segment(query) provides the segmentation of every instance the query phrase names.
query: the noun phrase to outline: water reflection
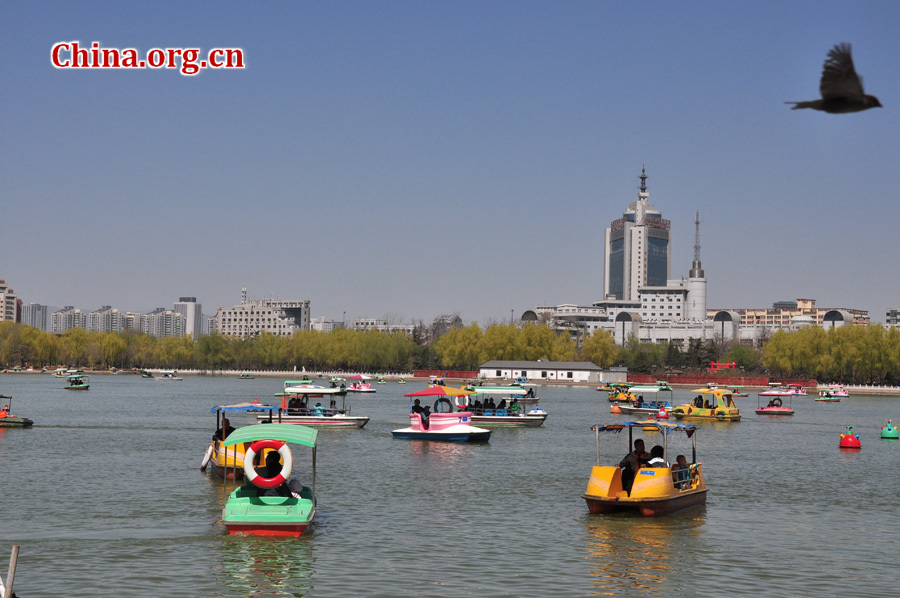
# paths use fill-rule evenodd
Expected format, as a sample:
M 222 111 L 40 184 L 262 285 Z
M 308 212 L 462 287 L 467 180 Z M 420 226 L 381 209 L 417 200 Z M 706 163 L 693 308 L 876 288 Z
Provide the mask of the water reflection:
M 587 550 L 590 567 L 588 572 L 592 579 L 595 595 L 636 594 L 653 594 L 671 592 L 680 585 L 679 578 L 683 573 L 684 541 L 699 535 L 706 518 L 706 507 L 702 506 L 674 516 L 658 518 L 644 518 L 631 513 L 601 516 L 586 516 Z
M 280 539 L 238 535 L 223 537 L 221 548 L 221 566 L 217 567 L 218 595 L 248 597 L 305 596 L 312 593 L 314 566 L 313 544 L 309 536 L 298 538 Z

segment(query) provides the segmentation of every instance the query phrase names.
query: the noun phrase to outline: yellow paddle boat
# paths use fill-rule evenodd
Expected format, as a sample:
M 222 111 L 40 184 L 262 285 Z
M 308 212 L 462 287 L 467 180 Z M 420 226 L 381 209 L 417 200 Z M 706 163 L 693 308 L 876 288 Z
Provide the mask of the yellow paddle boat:
M 697 394 L 690 403 L 677 406 L 672 410 L 672 414 L 676 419 L 728 421 L 740 421 L 740 412 L 733 399 L 733 391 L 725 388 L 699 388 L 689 392 Z
M 686 508 L 705 503 L 707 491 L 701 465 L 696 459 L 696 426 L 648 420 L 605 425 L 596 425 L 591 428 L 595 433 L 597 446 L 597 464 L 592 469 L 584 498 L 591 514 L 599 514 L 636 509 L 643 516 L 665 515 Z M 634 429 L 657 432 L 662 436 L 647 437 L 648 442 L 662 443 L 662 456 L 647 463 L 640 461 L 636 471 L 629 466 L 601 465 L 600 450 L 600 433 L 617 433 L 628 429 L 628 448 L 634 447 L 633 433 Z M 673 455 L 668 450 L 669 438 L 672 433 L 683 433 L 692 440 L 692 451 L 690 464 L 682 455 L 672 459 L 671 467 L 669 460 Z
M 229 405 L 220 405 L 212 408 L 210 413 L 215 413 L 217 428 L 207 448 L 200 467 L 201 472 L 205 472 L 210 465 L 213 475 L 226 479 L 234 479 L 234 475 L 239 478 L 243 476 L 243 467 L 244 455 L 250 443 L 238 443 L 226 451 L 224 441 L 235 429 L 225 414 L 244 413 L 261 413 L 268 412 L 268 418 L 270 419 L 275 406 L 265 405 L 255 399 L 251 402 Z

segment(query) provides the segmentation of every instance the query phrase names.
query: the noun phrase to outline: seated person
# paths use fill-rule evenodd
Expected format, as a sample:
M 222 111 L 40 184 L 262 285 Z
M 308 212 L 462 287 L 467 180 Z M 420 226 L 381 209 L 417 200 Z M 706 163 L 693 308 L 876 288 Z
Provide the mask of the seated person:
M 707 409 L 712 409 L 714 406 L 711 400 L 707 400 L 705 403 L 704 407 Z
M 521 408 L 516 398 L 513 398 L 511 404 L 510 402 L 509 409 L 512 411 L 517 411 Z
M 288 405 L 288 413 L 292 415 L 299 414 L 300 406 L 301 403 L 299 398 L 294 397 L 289 400 Z
M 431 413 L 430 408 L 427 404 L 421 413 L 423 426 L 427 430 L 429 423 L 428 419 Z
M 527 398 L 533 398 L 535 397 L 534 390 L 533 388 L 529 388 L 525 396 Z
M 472 408 L 473 412 L 477 414 L 481 414 L 483 411 L 483 405 L 481 401 L 480 400 L 476 400 L 473 405 Z
M 647 464 L 651 467 L 668 467 L 668 463 L 664 459 L 664 448 L 660 445 L 655 445 L 651 450 L 650 454 L 651 458 Z
M 619 464 L 622 469 L 622 476 L 623 488 L 630 493 L 638 469 L 649 460 L 650 456 L 645 450 L 645 444 L 643 439 L 638 439 L 634 441 L 634 451 L 630 452 Z
M 279 486 L 270 489 L 258 488 L 258 496 L 278 496 L 300 498 L 300 493 L 303 487 L 300 481 L 289 478 Z M 275 477 L 280 473 L 282 465 L 280 454 L 276 451 L 272 450 L 266 454 L 265 461 L 265 466 L 257 468 L 257 473 L 262 476 L 268 478 Z
M 424 409 L 421 405 L 419 399 L 415 399 L 411 408 L 411 413 L 423 413 Z
M 320 402 L 317 402 L 314 409 L 314 412 L 316 416 L 323 416 L 324 414 L 324 410 Z
M 507 407 L 507 403 L 505 398 L 501 400 L 501 401 L 497 407 L 497 409 L 506 409 Z
M 689 468 L 684 455 L 678 455 L 676 458 L 676 463 L 672 465 L 672 472 L 675 488 L 680 489 L 684 489 L 690 487 L 689 478 Z
M 221 427 L 217 429 L 212 438 L 214 442 L 215 441 L 221 441 L 225 439 L 230 433 L 234 431 L 234 427 L 230 425 L 230 420 L 223 417 Z

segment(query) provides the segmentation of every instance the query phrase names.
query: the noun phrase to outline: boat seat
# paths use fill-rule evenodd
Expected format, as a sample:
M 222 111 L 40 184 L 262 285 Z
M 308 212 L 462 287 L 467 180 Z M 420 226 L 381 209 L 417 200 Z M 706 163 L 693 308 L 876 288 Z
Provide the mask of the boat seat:
M 493 416 L 494 414 L 494 410 L 490 409 L 485 409 L 483 415 L 488 416 Z
M 496 410 L 495 414 L 498 416 L 506 416 L 508 415 L 508 411 L 505 409 L 499 409 L 501 410 Z

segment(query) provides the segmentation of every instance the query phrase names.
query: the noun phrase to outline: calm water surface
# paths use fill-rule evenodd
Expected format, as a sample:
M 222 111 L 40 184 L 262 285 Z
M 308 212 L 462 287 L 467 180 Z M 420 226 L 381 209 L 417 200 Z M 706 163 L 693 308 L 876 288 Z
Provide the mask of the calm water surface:
M 223 484 L 198 469 L 215 424 L 211 406 L 270 397 L 282 387 L 282 380 L 190 377 L 181 382 L 161 382 L 128 375 L 94 375 L 88 392 L 63 391 L 64 381 L 47 375 L 0 374 L 0 393 L 14 396 L 13 411 L 38 422 L 32 430 L 0 429 L 0 575 L 4 575 L 11 545 L 22 545 L 14 588 L 23 597 L 75 595 L 106 596 L 524 596 L 529 595 L 720 596 L 724 594 L 781 596 L 896 595 L 900 580 L 895 564 L 900 544 L 900 444 L 878 438 L 884 418 L 900 419 L 900 398 L 856 397 L 831 405 L 797 398 L 793 418 L 755 416 L 756 397 L 738 399 L 744 422 L 703 424 L 697 439 L 709 488 L 708 505 L 664 518 L 589 515 L 581 497 L 596 456 L 590 425 L 628 419 L 608 414 L 606 395 L 589 388 L 557 386 L 538 389 L 550 416 L 542 429 L 495 430 L 489 445 L 476 446 L 392 440 L 390 430 L 407 425 L 405 393 L 424 385 L 379 385 L 375 395 L 348 398 L 354 412 L 372 417 L 365 430 L 321 430 L 317 477 L 319 508 L 316 522 L 301 539 L 277 540 L 228 535 L 221 523 Z M 617 462 L 627 451 L 627 435 L 602 437 L 603 459 Z M 838 436 L 849 423 L 861 434 L 863 449 L 852 454 L 838 450 Z M 309 458 L 295 453 L 294 476 L 307 477 Z M 674 450 L 689 454 L 689 443 L 675 439 Z

